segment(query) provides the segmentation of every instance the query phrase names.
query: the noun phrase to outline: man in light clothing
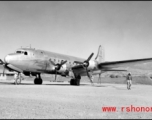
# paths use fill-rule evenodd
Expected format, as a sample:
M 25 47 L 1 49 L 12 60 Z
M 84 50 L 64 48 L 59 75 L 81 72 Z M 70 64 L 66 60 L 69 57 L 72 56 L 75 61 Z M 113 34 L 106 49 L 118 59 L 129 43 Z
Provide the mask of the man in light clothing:
M 132 81 L 132 77 L 130 72 L 126 77 L 127 83 L 127 89 L 130 90 L 131 89 Z

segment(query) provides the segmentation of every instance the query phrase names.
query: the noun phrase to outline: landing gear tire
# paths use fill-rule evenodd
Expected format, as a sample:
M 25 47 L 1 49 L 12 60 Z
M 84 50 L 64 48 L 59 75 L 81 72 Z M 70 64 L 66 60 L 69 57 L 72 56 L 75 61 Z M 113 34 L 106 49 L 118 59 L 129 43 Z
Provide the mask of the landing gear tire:
M 70 81 L 70 85 L 74 85 L 74 81 L 75 83 L 74 79 L 71 79 Z
M 43 83 L 42 79 L 36 78 L 35 77 L 34 84 L 39 84 L 39 85 Z
M 75 81 L 75 85 L 79 86 L 80 84 L 80 79 L 76 79 Z
M 70 84 L 71 85 L 75 85 L 79 86 L 80 84 L 80 79 L 71 79 Z
M 18 78 L 19 79 L 16 79 L 14 83 L 15 85 L 19 85 L 21 82 L 22 81 Z

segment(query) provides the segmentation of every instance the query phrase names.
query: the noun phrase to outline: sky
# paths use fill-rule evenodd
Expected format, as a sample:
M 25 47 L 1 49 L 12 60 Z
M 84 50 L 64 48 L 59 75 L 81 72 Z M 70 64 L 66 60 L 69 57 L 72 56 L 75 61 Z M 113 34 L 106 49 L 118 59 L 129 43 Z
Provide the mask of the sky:
M 99 45 L 103 46 L 105 53 L 105 61 L 114 61 L 134 59 L 147 58 L 152 57 L 152 14 L 152 1 L 0 1 L 0 58 L 3 60 L 5 56 L 9 53 L 15 52 L 15 50 L 21 47 L 26 47 L 31 45 L 32 48 L 40 49 L 54 52 L 73 56 L 87 59 L 89 55 L 93 52 L 94 53 L 93 60 L 96 56 Z

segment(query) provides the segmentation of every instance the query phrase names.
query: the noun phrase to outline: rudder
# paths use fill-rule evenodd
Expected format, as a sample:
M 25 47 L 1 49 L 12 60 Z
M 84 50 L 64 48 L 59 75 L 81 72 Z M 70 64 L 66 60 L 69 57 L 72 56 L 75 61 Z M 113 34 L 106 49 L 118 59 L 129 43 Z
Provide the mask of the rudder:
M 105 60 L 104 48 L 100 45 L 98 49 L 98 51 L 97 55 L 95 59 L 98 63 L 104 62 Z

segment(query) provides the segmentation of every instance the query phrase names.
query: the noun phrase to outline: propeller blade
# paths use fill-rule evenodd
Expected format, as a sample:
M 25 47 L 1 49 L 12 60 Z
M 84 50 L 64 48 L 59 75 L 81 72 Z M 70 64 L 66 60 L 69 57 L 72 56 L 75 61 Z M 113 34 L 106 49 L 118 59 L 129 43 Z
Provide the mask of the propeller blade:
M 55 81 L 56 83 L 57 74 L 57 70 L 54 71 L 56 71 L 55 74 Z
M 101 74 L 99 74 L 98 83 L 102 84 L 101 83 Z
M 87 75 L 92 85 L 94 85 L 90 75 L 88 72 L 87 67 L 86 68 Z
M 0 63 L 1 65 L 5 63 L 0 59 Z
M 94 54 L 93 52 L 88 58 L 86 61 L 89 62 L 87 61 L 91 61 L 90 60 Z
M 94 54 L 93 52 L 88 58 L 88 59 L 83 62 L 77 61 L 73 61 L 75 62 L 73 63 L 84 64 L 84 62 L 87 62 L 88 63 Z
M 83 62 L 78 61 L 74 61 L 74 63 L 81 64 L 83 64 Z
M 67 62 L 67 60 L 65 61 L 61 61 L 61 65 L 60 63 L 61 66 Z
M 51 59 L 49 60 L 55 67 L 56 65 L 56 70 L 59 70 L 61 66 L 67 62 L 67 60 L 65 61 L 61 61 L 61 63 L 59 64 L 55 64 Z
M 57 65 L 50 59 L 49 61 L 55 66 Z
M 3 75 L 4 77 L 5 69 L 5 65 L 3 71 Z
M 67 60 L 65 61 L 61 61 L 61 63 L 60 64 L 56 64 L 56 70 L 60 70 L 61 66 L 67 62 Z

